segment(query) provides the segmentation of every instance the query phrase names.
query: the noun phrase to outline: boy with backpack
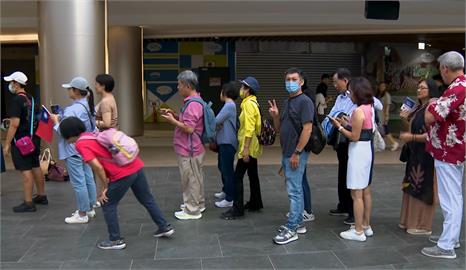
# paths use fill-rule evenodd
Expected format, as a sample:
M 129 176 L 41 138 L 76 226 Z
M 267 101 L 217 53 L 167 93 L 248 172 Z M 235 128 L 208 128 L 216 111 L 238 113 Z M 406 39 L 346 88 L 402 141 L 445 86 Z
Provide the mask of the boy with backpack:
M 176 218 L 182 220 L 200 219 L 205 208 L 204 185 L 203 160 L 205 153 L 204 144 L 212 141 L 215 137 L 215 116 L 210 106 L 203 101 L 196 89 L 198 82 L 196 74 L 189 70 L 181 72 L 178 76 L 178 90 L 180 94 L 184 99 L 184 104 L 179 115 L 175 114 L 172 110 L 161 110 L 162 116 L 171 124 L 175 126 L 174 138 L 173 143 L 175 152 L 177 155 L 183 190 L 183 204 L 180 205 L 180 210 L 174 213 Z
M 153 220 L 158 226 L 158 230 L 154 234 L 155 237 L 170 237 L 174 232 L 172 226 L 165 220 L 161 211 L 156 203 L 148 185 L 143 168 L 144 164 L 137 154 L 130 138 L 123 133 L 115 130 L 110 130 L 107 132 L 113 132 L 115 140 L 112 144 L 108 143 L 111 137 L 104 134 L 95 135 L 86 131 L 84 123 L 78 117 L 68 117 L 61 122 L 59 127 L 61 135 L 68 143 L 75 143 L 77 152 L 82 156 L 83 161 L 91 166 L 94 172 L 100 179 L 102 188 L 98 200 L 102 203 L 102 207 L 109 234 L 109 239 L 98 244 L 99 249 L 122 249 L 126 247 L 126 243 L 120 234 L 117 209 L 119 201 L 123 198 L 130 187 L 139 203 L 145 207 Z M 126 155 L 126 160 L 122 157 Z

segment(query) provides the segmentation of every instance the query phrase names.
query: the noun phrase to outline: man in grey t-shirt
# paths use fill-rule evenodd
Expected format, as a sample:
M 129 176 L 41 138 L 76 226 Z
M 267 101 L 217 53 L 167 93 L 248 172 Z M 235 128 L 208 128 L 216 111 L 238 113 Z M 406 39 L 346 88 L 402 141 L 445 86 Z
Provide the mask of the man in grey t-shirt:
M 290 68 L 285 73 L 285 83 L 286 89 L 289 94 L 289 98 L 285 103 L 281 116 L 275 101 L 269 101 L 269 113 L 273 118 L 275 130 L 280 130 L 280 141 L 282 149 L 282 167 L 284 171 L 290 205 L 289 217 L 286 224 L 280 227 L 278 235 L 274 238 L 274 242 L 278 244 L 286 244 L 298 239 L 298 233 L 305 233 L 306 229 L 302 224 L 302 213 L 304 209 L 303 191 L 302 184 L 303 174 L 305 170 L 309 153 L 304 150 L 312 131 L 312 122 L 314 118 L 314 105 L 310 98 L 304 95 L 301 88 L 304 82 L 302 71 L 296 68 Z

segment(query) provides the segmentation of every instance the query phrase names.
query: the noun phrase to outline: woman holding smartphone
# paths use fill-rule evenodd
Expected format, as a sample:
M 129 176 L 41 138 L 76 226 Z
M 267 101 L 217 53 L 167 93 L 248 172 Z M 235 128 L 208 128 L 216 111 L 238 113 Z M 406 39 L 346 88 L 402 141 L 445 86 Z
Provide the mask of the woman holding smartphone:
M 370 83 L 365 77 L 358 77 L 353 79 L 349 82 L 348 89 L 352 100 L 358 107 L 353 111 L 349 125 L 345 119 L 329 117 L 333 125 L 337 128 L 339 132 L 350 140 L 348 152 L 347 188 L 351 190 L 351 194 L 353 201 L 353 205 L 355 224 L 348 230 L 340 233 L 341 237 L 348 240 L 361 241 L 366 241 L 366 236 L 372 236 L 373 232 L 370 223 L 370 219 L 372 207 L 372 203 L 370 185 L 372 178 L 372 172 L 374 157 L 374 151 L 372 141 L 375 120 L 373 104 L 374 100 L 372 88 Z

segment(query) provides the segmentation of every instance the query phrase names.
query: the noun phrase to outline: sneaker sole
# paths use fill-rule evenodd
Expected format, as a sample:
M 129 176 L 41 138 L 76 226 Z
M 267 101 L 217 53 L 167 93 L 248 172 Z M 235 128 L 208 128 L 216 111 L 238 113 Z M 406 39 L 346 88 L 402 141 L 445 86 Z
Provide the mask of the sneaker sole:
M 173 229 L 172 229 L 168 231 L 163 233 L 158 234 L 154 234 L 153 236 L 158 238 L 161 237 L 169 237 L 174 234 L 175 230 Z
M 32 210 L 28 210 L 22 211 L 17 211 L 13 210 L 14 213 L 30 213 L 35 212 L 38 210 L 36 209 Z
M 120 250 L 126 248 L 126 244 L 120 244 L 122 245 L 117 245 L 109 247 L 105 247 L 98 245 L 98 248 L 105 250 Z
M 201 208 L 200 211 L 202 213 L 204 213 L 206 209 L 207 208 Z M 184 207 L 180 207 L 180 210 L 184 210 L 186 208 Z
M 202 218 L 202 215 L 195 216 L 189 217 L 180 217 L 176 215 L 175 214 L 175 218 L 177 218 L 179 220 L 197 220 Z
M 229 208 L 233 206 L 233 204 L 230 205 L 220 206 L 216 204 L 214 205 L 218 208 Z
M 451 259 L 456 259 L 456 254 L 454 255 L 433 255 L 426 253 L 422 250 L 421 249 L 421 253 L 426 256 L 434 258 L 438 258 Z
M 285 241 L 281 242 L 277 242 L 274 238 L 273 242 L 279 245 L 282 245 L 287 244 L 294 241 L 298 240 L 298 235 L 295 235 L 295 236 Z
M 354 224 L 356 223 L 352 222 L 343 221 L 344 224 L 349 225 L 356 225 Z
M 461 247 L 460 243 L 456 243 L 454 247 L 454 249 L 459 249 Z M 429 241 L 436 244 L 438 243 L 438 241 L 432 240 L 429 238 Z

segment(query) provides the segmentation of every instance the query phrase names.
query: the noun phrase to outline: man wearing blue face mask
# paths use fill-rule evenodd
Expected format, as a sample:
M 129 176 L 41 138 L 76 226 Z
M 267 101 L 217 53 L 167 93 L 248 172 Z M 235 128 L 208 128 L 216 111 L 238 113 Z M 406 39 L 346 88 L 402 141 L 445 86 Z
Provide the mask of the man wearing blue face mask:
M 282 113 L 280 114 L 277 106 L 275 100 L 269 101 L 269 112 L 273 119 L 275 130 L 280 130 L 280 141 L 282 149 L 282 166 L 285 176 L 288 195 L 290 203 L 290 209 L 287 223 L 278 229 L 278 233 L 274 238 L 275 244 L 286 244 L 298 239 L 298 233 L 302 234 L 307 232 L 306 228 L 303 224 L 303 219 L 302 215 L 304 208 L 302 181 L 309 154 L 304 149 L 310 137 L 312 130 L 312 122 L 314 118 L 314 106 L 312 100 L 303 93 L 301 88 L 304 83 L 304 79 L 303 72 L 296 68 L 290 68 L 285 73 L 285 87 L 290 97 L 285 101 Z

